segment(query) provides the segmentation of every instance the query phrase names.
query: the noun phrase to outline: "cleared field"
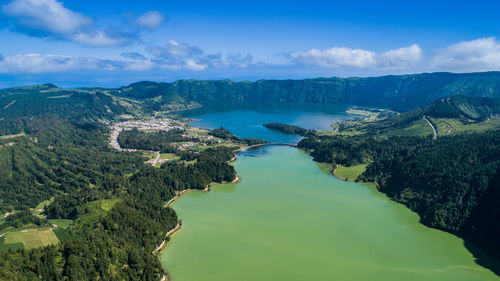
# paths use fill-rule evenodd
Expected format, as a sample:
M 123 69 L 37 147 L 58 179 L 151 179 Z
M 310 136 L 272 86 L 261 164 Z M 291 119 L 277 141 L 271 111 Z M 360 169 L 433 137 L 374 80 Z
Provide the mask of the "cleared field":
M 73 222 L 72 220 L 66 219 L 50 219 L 49 222 L 55 225 L 59 228 L 68 228 Z
M 433 130 L 431 126 L 423 119 L 421 119 L 413 124 L 413 125 L 407 128 L 401 129 L 393 130 L 387 133 L 386 134 L 386 135 L 391 136 L 426 136 L 431 135 L 433 134 Z
M 438 128 L 438 135 L 441 136 L 464 133 L 465 132 L 479 132 L 477 133 L 488 131 L 486 130 L 499 129 L 500 127 L 500 119 L 490 119 L 482 122 L 476 123 L 467 123 L 462 121 L 458 119 L 446 118 L 438 118 L 440 119 L 433 118 L 433 120 L 436 124 Z
M 45 200 L 39 203 L 35 208 L 36 209 L 42 209 L 46 206 L 50 204 L 54 201 L 54 198 L 49 199 L 51 200 Z
M 179 158 L 173 153 L 161 153 L 160 155 L 160 159 L 163 160 L 168 159 L 166 160 L 171 160 Z
M 144 152 L 143 151 L 142 156 L 145 158 L 149 160 L 154 159 L 156 158 L 156 154 L 154 153 L 148 152 Z
M 2 236 L 2 234 L 0 234 L 0 254 L 6 252 L 10 250 L 22 249 L 23 248 L 23 244 L 21 243 L 9 244 L 5 244 L 5 236 Z
M 339 177 L 353 181 L 354 180 L 365 171 L 368 164 L 361 164 L 353 166 L 347 167 L 340 165 L 339 164 L 335 172 L 335 175 Z
M 346 110 L 346 113 L 350 113 L 349 114 L 362 116 L 364 117 L 366 121 L 372 121 L 376 120 L 376 119 L 380 113 L 379 111 L 373 111 L 362 109 L 356 109 L 353 108 Z
M 55 244 L 59 243 L 59 240 L 54 233 L 51 228 L 40 228 L 38 229 L 28 229 L 17 231 L 10 232 L 5 235 L 5 239 L 4 243 L 5 245 L 21 243 L 23 244 L 25 249 L 31 249 Z

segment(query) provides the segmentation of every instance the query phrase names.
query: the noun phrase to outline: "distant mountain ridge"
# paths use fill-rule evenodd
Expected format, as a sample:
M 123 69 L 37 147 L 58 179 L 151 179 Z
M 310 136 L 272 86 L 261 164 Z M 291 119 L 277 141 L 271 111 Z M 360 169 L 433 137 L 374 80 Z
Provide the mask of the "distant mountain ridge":
M 113 93 L 120 96 L 138 99 L 155 99 L 159 101 L 182 99 L 203 104 L 225 104 L 233 106 L 255 103 L 287 103 L 340 104 L 388 108 L 400 111 L 407 111 L 430 103 L 440 98 L 458 95 L 481 97 L 495 97 L 500 95 L 500 72 L 482 72 L 461 74 L 449 73 L 425 73 L 421 74 L 359 78 L 324 78 L 293 80 L 259 80 L 255 82 L 236 82 L 229 80 L 180 80 L 172 83 L 140 82 L 116 89 Z

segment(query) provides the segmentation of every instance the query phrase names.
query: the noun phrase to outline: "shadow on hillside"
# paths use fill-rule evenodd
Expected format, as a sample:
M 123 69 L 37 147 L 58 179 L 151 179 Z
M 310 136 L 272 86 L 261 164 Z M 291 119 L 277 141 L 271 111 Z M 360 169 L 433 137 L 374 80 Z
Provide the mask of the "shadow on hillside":
M 482 249 L 479 248 L 469 241 L 464 241 L 464 244 L 467 249 L 474 255 L 476 263 L 481 266 L 491 270 L 493 272 L 498 276 L 500 276 L 500 259 L 493 257 L 487 253 Z

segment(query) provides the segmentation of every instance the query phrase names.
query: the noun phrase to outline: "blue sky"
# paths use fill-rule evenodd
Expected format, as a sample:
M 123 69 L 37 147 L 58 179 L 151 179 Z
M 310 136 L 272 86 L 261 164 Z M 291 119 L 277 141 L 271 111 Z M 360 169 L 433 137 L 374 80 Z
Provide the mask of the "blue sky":
M 76 1 L 39 0 L 6 0 L 0 2 L 0 87 L 51 82 L 63 86 L 118 86 L 140 80 L 171 81 L 178 79 L 218 79 L 249 80 L 341 76 L 372 76 L 440 71 L 463 72 L 500 70 L 500 22 L 497 14 L 500 9 L 500 2 L 496 1 L 319 1 L 249 1 L 245 2 L 225 1 Z

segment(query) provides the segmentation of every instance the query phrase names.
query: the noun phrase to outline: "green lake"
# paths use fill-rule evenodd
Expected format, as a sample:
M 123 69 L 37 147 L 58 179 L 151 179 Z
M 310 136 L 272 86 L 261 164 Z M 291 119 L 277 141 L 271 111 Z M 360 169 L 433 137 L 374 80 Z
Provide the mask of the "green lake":
M 453 235 L 423 226 L 418 221 L 418 216 L 405 207 L 390 200 L 372 186 L 342 181 L 328 174 L 328 168 L 312 161 L 310 156 L 295 148 L 280 146 L 270 146 L 255 150 L 240 153 L 234 165 L 241 179 L 241 183 L 213 186 L 211 192 L 192 192 L 185 195 L 173 205 L 183 223 L 182 229 L 174 235 L 168 247 L 161 255 L 161 261 L 173 281 L 314 280 L 338 280 L 369 281 L 451 280 L 455 281 L 496 280 L 500 279 L 490 271 L 476 264 L 473 256 L 464 246 L 462 240 Z

